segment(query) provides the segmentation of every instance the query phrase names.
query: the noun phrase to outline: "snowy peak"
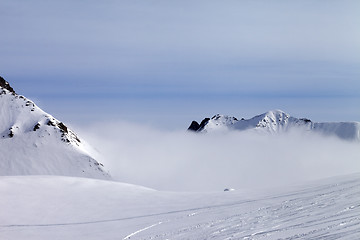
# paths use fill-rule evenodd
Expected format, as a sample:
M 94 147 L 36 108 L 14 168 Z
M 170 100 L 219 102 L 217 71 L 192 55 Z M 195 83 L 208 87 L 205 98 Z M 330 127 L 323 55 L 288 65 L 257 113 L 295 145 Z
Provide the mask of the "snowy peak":
M 16 94 L 6 81 L 5 87 L 1 86 L 0 91 L 0 95 L 2 104 L 0 120 L 0 133 L 2 138 L 11 138 L 30 132 L 37 132 L 39 136 L 52 129 L 60 134 L 60 139 L 64 142 L 74 144 L 78 146 L 81 142 L 77 135 L 61 122 L 43 111 L 35 105 L 35 103 L 23 96 Z
M 260 129 L 271 132 L 275 132 L 282 131 L 288 127 L 289 123 L 297 122 L 301 122 L 301 120 L 300 119 L 296 119 L 292 117 L 288 114 L 280 110 L 272 110 L 247 120 L 244 119 L 233 127 L 236 129 L 243 130 L 245 130 L 249 128 L 255 128 Z
M 272 110 L 249 119 L 242 118 L 239 120 L 235 117 L 231 117 L 218 114 L 211 118 L 205 118 L 202 123 L 202 126 L 198 128 L 194 128 L 194 121 L 188 129 L 189 130 L 197 132 L 207 132 L 236 130 L 241 131 L 249 130 L 268 133 L 277 133 L 286 132 L 293 129 L 299 129 L 303 131 L 310 131 L 320 133 L 329 136 L 335 136 L 342 139 L 360 141 L 360 123 L 358 122 L 323 123 L 315 123 L 306 118 L 295 118 L 280 110 Z
M 17 94 L 3 78 L 0 78 L 0 140 L 1 144 L 0 153 L 0 175 L 31 175 L 35 174 L 48 175 L 60 175 L 108 179 L 110 178 L 109 174 L 104 170 L 103 165 L 95 160 L 91 155 L 92 149 L 79 138 L 75 132 L 70 129 L 63 123 L 41 109 L 33 102 L 25 97 Z
M 257 127 L 266 127 L 270 125 L 272 126 L 281 125 L 285 125 L 288 123 L 290 116 L 290 115 L 280 110 L 273 110 L 275 111 L 270 111 L 263 114 L 257 116 L 252 119 L 258 122 Z

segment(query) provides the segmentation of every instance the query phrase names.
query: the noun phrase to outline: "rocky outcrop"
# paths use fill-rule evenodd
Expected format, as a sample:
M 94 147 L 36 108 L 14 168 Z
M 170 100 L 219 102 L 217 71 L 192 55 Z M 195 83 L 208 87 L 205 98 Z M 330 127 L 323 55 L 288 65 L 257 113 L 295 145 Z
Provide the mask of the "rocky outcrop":
M 194 121 L 192 121 L 192 122 L 188 129 L 189 131 L 193 131 L 197 132 L 203 130 L 204 128 L 210 120 L 210 118 L 206 118 L 202 120 L 200 124 L 198 122 Z
M 6 80 L 0 76 L 0 87 L 4 88 L 5 89 L 6 89 L 12 93 L 16 94 L 15 93 L 15 92 L 14 90 Z

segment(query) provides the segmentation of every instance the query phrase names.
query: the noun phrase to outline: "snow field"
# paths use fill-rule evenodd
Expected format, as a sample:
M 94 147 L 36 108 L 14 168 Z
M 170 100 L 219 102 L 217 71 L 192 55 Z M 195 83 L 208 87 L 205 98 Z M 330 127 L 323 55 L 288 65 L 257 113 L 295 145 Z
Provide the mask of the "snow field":
M 360 174 L 327 179 L 326 180 L 291 189 L 266 190 L 265 192 L 249 193 L 242 191 L 203 193 L 185 193 L 163 192 L 132 185 L 115 182 L 90 179 L 53 176 L 0 177 L 0 204 L 2 208 L 0 216 L 0 239 L 145 239 L 358 239 L 360 235 Z

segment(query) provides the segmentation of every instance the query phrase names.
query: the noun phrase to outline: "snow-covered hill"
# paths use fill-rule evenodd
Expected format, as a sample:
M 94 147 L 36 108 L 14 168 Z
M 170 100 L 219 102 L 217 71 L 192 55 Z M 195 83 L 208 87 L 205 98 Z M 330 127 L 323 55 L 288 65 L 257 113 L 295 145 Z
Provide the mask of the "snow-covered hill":
M 162 192 L 122 183 L 92 179 L 52 176 L 32 176 L 0 177 L 0 204 L 2 209 L 0 215 L 0 239 L 14 240 L 19 239 L 35 240 L 50 239 L 84 240 L 113 239 L 252 239 L 352 239 L 360 239 L 360 176 L 357 174 L 328 179 L 290 189 L 271 189 L 250 193 L 238 190 L 225 192 L 221 191 L 210 193 L 184 193 Z
M 218 114 L 211 118 L 205 118 L 200 124 L 195 121 L 193 121 L 188 129 L 197 132 L 211 132 L 225 130 L 240 130 L 238 131 L 250 130 L 259 132 L 276 133 L 285 132 L 296 129 L 318 133 L 330 136 L 336 136 L 342 139 L 360 141 L 360 122 L 335 122 L 317 123 L 305 118 L 295 118 L 280 110 L 273 110 L 254 117 L 250 119 L 243 119 L 239 120 L 236 118 Z
M 0 77 L 0 175 L 59 175 L 85 177 L 105 179 L 110 179 L 109 175 L 103 168 L 102 164 L 96 161 L 89 152 L 91 148 L 84 142 L 71 130 L 64 124 L 39 108 L 35 103 L 23 96 L 17 94 L 7 81 Z

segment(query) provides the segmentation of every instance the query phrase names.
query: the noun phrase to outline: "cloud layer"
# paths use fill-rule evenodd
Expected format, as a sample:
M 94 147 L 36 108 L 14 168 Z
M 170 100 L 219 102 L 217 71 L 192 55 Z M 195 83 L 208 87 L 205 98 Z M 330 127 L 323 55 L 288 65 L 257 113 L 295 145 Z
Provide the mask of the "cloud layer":
M 240 132 L 221 134 L 194 134 L 183 131 L 170 132 L 122 122 L 94 125 L 79 131 L 90 144 L 94 146 L 102 156 L 100 160 L 110 169 L 112 176 L 117 180 L 146 186 L 161 190 L 182 191 L 220 191 L 225 188 L 248 189 L 289 185 L 305 181 L 323 178 L 360 171 L 360 150 L 358 144 L 306 133 L 294 132 L 283 135 L 269 136 L 260 135 L 252 133 Z

